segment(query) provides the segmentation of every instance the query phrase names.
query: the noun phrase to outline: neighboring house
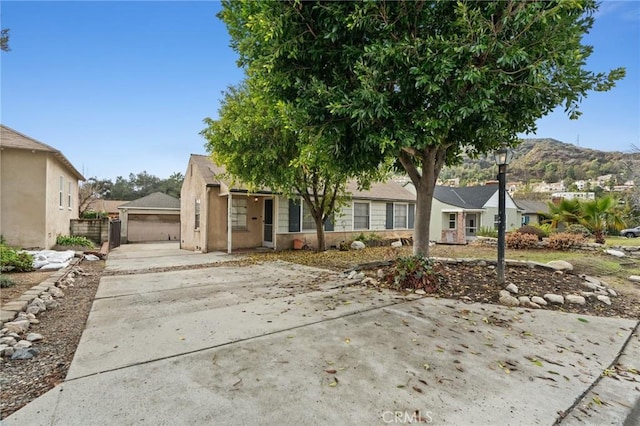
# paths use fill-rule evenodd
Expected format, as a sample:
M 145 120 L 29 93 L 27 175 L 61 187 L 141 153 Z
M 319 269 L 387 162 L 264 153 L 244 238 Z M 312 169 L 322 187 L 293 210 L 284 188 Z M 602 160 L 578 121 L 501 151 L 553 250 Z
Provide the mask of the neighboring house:
M 569 200 L 573 199 L 586 200 L 595 200 L 595 192 L 557 192 L 550 195 L 554 198 L 561 198 Z
M 121 224 L 121 241 L 125 243 L 138 242 L 165 241 L 176 241 L 180 239 L 180 200 L 160 192 L 156 192 L 141 198 L 122 204 L 118 207 Z
M 70 220 L 78 218 L 78 182 L 86 180 L 59 150 L 20 133 L 4 125 L 0 125 L 0 233 L 10 246 L 28 248 L 49 248 L 55 245 L 56 237 L 61 234 L 70 235 Z
M 430 223 L 430 240 L 442 243 L 457 244 L 464 244 L 476 238 L 478 229 L 482 227 L 497 228 L 499 220 L 498 211 L 498 185 L 483 185 L 485 186 L 463 187 L 458 188 L 439 186 L 435 186 Z M 521 222 L 519 210 L 510 195 L 506 192 L 506 230 L 519 227 Z
M 106 213 L 109 218 L 114 219 L 119 219 L 119 207 L 128 201 L 118 200 L 92 199 L 87 204 L 86 212 L 91 211 L 99 213 Z
M 288 199 L 267 189 L 250 193 L 244 185 L 229 180 L 223 167 L 217 166 L 207 156 L 191 154 L 181 193 L 181 248 L 205 252 L 216 251 L 225 251 L 229 253 L 233 250 L 263 247 L 278 249 L 291 249 L 295 240 L 301 240 L 311 247 L 317 244 L 315 224 L 301 199 Z M 352 197 L 343 208 L 325 223 L 325 241 L 327 247 L 336 246 L 359 235 L 374 233 L 382 238 L 411 237 L 415 214 L 415 196 L 397 182 L 373 184 L 369 191 L 357 191 L 356 185 L 350 184 L 347 189 L 352 193 Z
M 521 225 L 537 225 L 542 223 L 545 218 L 545 214 L 549 214 L 549 208 L 547 202 L 536 200 L 519 199 L 515 201 L 521 211 Z

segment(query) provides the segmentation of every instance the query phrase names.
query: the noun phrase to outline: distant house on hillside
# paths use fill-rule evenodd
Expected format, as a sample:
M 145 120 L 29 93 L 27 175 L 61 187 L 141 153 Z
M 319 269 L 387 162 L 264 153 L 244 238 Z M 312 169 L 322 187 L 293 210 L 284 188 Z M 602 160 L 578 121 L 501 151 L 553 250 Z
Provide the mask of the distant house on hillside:
M 315 223 L 300 197 L 289 199 L 266 188 L 250 193 L 242 183 L 233 182 L 226 177 L 224 168 L 213 163 L 208 156 L 191 154 L 181 193 L 181 248 L 205 252 L 234 250 L 261 247 L 280 249 L 292 249 L 295 240 L 299 240 L 313 247 L 317 244 Z M 358 191 L 356 185 L 350 184 L 347 189 L 353 195 L 347 204 L 324 224 L 326 247 L 336 246 L 361 234 L 374 234 L 382 238 L 411 237 L 415 215 L 415 196 L 396 181 L 373 184 L 370 190 Z
M 430 224 L 430 240 L 442 243 L 459 244 L 464 244 L 477 237 L 477 232 L 480 227 L 496 228 L 499 222 L 498 209 L 498 185 L 482 185 L 484 186 L 462 187 L 458 188 L 441 186 L 435 187 Z M 516 228 L 520 226 L 521 221 L 519 208 L 507 192 L 506 197 L 506 230 Z
M 0 233 L 9 245 L 26 248 L 49 248 L 55 245 L 57 235 L 70 235 L 70 220 L 78 218 L 78 182 L 86 180 L 59 150 L 0 124 Z
M 118 207 L 121 224 L 121 241 L 130 243 L 134 242 L 175 241 L 180 240 L 180 200 L 160 192 L 156 192 L 144 197 L 122 204 Z

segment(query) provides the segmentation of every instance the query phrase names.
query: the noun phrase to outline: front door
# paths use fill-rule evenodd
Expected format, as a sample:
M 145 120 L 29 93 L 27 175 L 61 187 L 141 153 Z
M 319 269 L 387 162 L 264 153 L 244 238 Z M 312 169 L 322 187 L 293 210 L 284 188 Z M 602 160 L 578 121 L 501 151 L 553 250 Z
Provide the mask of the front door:
M 469 238 L 473 238 L 477 236 L 476 234 L 478 225 L 477 224 L 477 214 L 473 213 L 467 213 L 465 219 L 465 236 Z
M 273 220 L 274 216 L 273 211 L 273 199 L 269 198 L 264 198 L 264 205 L 263 242 L 263 246 L 268 247 L 273 247 Z

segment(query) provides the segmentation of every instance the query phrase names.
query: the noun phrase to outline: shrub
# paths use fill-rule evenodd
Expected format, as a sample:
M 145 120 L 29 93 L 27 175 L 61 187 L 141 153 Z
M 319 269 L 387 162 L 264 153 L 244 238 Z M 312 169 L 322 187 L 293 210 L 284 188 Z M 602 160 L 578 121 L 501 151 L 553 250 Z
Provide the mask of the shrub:
M 488 237 L 497 238 L 498 236 L 498 231 L 496 228 L 492 227 L 483 227 L 485 226 L 481 227 L 477 230 L 477 236 Z
M 571 224 L 566 228 L 564 232 L 572 234 L 580 235 L 585 238 L 592 236 L 592 232 L 582 225 L 578 224 Z
M 573 247 L 581 245 L 585 240 L 583 236 L 581 235 L 564 232 L 560 232 L 552 235 L 549 238 L 548 244 L 549 248 L 556 250 L 568 250 Z
M 7 288 L 12 286 L 16 284 L 7 276 L 5 275 L 0 275 L 0 288 Z
M 85 237 L 79 236 L 68 236 L 58 235 L 56 239 L 56 244 L 62 246 L 79 246 L 93 248 L 94 246 L 93 242 Z
M 33 263 L 33 256 L 25 252 L 16 250 L 5 245 L 0 245 L 0 271 L 4 272 L 9 271 L 22 272 L 26 272 L 34 270 Z
M 81 218 L 84 219 L 98 219 L 105 218 L 108 216 L 107 212 L 103 211 L 102 212 L 90 211 L 86 211 L 81 214 Z
M 521 234 L 525 234 L 534 235 L 537 237 L 538 241 L 542 241 L 543 238 L 548 236 L 548 234 L 542 229 L 538 227 L 531 225 L 524 225 L 519 228 L 516 232 Z
M 429 293 L 436 292 L 444 278 L 439 272 L 435 270 L 433 261 L 427 258 L 420 256 L 409 256 L 397 258 L 391 272 L 386 276 L 387 283 L 392 287 L 398 289 L 410 288 L 415 289 L 422 289 Z
M 515 249 L 530 249 L 538 247 L 539 237 L 531 233 L 511 232 L 506 235 L 505 239 L 505 243 L 508 248 Z

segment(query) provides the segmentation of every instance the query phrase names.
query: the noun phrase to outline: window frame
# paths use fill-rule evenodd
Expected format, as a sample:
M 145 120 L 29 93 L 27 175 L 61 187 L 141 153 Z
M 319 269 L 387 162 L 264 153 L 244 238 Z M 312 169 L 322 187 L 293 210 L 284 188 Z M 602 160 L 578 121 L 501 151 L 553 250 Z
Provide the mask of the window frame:
M 68 205 L 68 209 L 71 210 L 72 210 L 72 183 L 70 180 L 68 183 Z
M 200 199 L 196 199 L 194 205 L 194 213 L 195 225 L 194 229 L 198 230 L 200 229 L 201 211 L 201 201 Z
M 457 214 L 455 213 L 448 213 L 448 230 L 456 230 L 457 228 Z
M 64 207 L 63 199 L 64 195 L 64 177 L 61 175 L 59 178 L 59 209 L 61 209 L 61 211 Z
M 410 229 L 408 228 L 409 216 L 409 203 L 394 203 L 393 222 L 393 229 Z M 399 216 L 397 210 L 398 207 L 404 207 L 404 225 L 402 226 L 398 226 L 397 220 Z
M 232 231 L 248 231 L 248 201 L 246 197 L 239 197 L 237 198 L 232 198 L 231 214 L 232 226 Z M 241 209 L 244 208 L 244 212 L 240 212 L 239 209 Z M 245 204 L 243 205 L 234 205 L 236 204 Z M 245 219 L 242 221 L 242 217 Z M 240 222 L 244 222 L 243 224 Z
M 353 201 L 352 206 L 352 227 L 354 231 L 359 230 L 371 230 L 371 201 Z M 366 228 L 356 227 L 356 217 L 365 217 L 363 216 L 356 216 L 356 204 L 367 205 Z

